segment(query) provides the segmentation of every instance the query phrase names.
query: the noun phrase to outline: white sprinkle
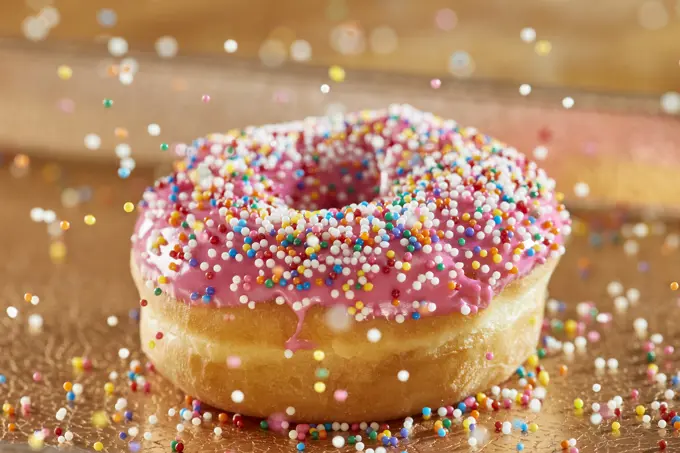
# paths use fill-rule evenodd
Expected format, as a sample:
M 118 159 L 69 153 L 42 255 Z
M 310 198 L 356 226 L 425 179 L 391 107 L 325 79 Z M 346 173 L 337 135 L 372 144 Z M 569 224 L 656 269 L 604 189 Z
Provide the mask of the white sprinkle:
M 530 43 L 535 41 L 537 35 L 535 29 L 534 29 L 530 27 L 526 27 L 521 30 L 520 35 L 521 40 L 525 42 L 526 43 Z
M 345 441 L 344 437 L 340 436 L 336 436 L 332 438 L 332 443 L 335 448 L 340 448 L 344 447 L 345 443 Z
M 101 138 L 96 134 L 91 133 L 85 136 L 84 141 L 85 147 L 90 150 L 96 150 L 100 148 L 101 144 Z
M 41 315 L 36 313 L 37 314 L 31 314 L 28 319 L 29 328 L 32 330 L 40 330 L 43 326 L 44 323 L 43 318 Z
M 367 337 L 370 343 L 376 343 L 381 340 L 382 335 L 380 331 L 376 328 L 371 328 L 367 333 Z
M 238 42 L 232 39 L 229 39 L 224 42 L 224 50 L 228 53 L 232 53 L 236 52 L 238 48 Z
M 108 326 L 113 327 L 117 326 L 118 324 L 118 319 L 116 316 L 112 315 L 107 318 L 107 322 Z
M 159 136 L 161 132 L 161 128 L 158 124 L 152 123 L 153 124 L 149 124 L 147 128 L 148 134 L 155 137 L 155 136 Z
M 118 352 L 119 357 L 122 359 L 126 359 L 129 357 L 130 353 L 130 351 L 126 348 L 121 348 Z
M 410 374 L 407 370 L 400 370 L 397 375 L 398 380 L 402 382 L 405 382 L 409 380 Z
M 239 403 L 243 402 L 244 398 L 244 396 L 243 392 L 239 390 L 236 390 L 232 392 L 231 397 L 232 401 L 238 404 Z
M 588 196 L 590 192 L 590 189 L 588 184 L 584 182 L 579 182 L 575 184 L 574 188 L 574 192 L 576 196 L 580 198 L 584 198 Z
M 62 407 L 56 412 L 56 416 L 55 416 L 58 421 L 63 421 L 65 418 L 67 414 L 67 409 L 66 409 Z

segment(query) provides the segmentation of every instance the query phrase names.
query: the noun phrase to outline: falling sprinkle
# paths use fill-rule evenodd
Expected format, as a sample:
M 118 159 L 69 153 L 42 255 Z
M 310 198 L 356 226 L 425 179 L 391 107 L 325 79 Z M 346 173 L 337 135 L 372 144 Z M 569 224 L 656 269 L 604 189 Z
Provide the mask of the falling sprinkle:
M 85 136 L 84 141 L 85 147 L 90 150 L 96 150 L 100 148 L 101 144 L 101 138 L 96 134 L 89 134 Z
M 584 182 L 579 182 L 575 184 L 574 188 L 574 192 L 576 196 L 580 198 L 584 198 L 588 196 L 590 192 L 590 189 L 588 184 Z
M 539 40 L 541 41 L 537 41 L 534 47 L 536 53 L 540 56 L 546 56 L 550 53 L 552 49 L 552 45 L 550 41 L 544 40 Z
M 527 43 L 531 43 L 535 41 L 537 35 L 535 29 L 534 29 L 530 27 L 525 27 L 527 28 L 523 28 L 520 32 L 520 37 L 523 42 Z
M 161 132 L 161 127 L 157 124 L 153 123 L 148 125 L 147 130 L 149 135 L 154 136 L 159 136 Z
M 345 70 L 341 67 L 336 65 L 329 67 L 328 74 L 330 79 L 335 82 L 343 82 L 345 79 Z
M 232 39 L 229 39 L 224 42 L 224 50 L 228 53 L 232 53 L 236 52 L 238 48 L 238 42 Z
M 238 390 L 234 390 L 231 394 L 231 398 L 233 402 L 238 404 L 243 402 L 244 400 L 244 394 L 242 391 Z
M 111 37 L 108 42 L 108 50 L 111 55 L 115 57 L 121 57 L 128 52 L 128 43 L 124 38 L 120 37 Z
M 178 45 L 177 41 L 174 37 L 170 36 L 163 36 L 158 39 L 155 43 L 155 49 L 158 55 L 162 58 L 172 58 L 177 55 L 178 49 Z

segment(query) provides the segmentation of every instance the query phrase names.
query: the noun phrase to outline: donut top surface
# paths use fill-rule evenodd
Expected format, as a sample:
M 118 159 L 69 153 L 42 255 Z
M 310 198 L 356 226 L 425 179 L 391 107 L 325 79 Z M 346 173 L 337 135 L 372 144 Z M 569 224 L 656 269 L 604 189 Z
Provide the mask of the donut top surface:
M 570 218 L 550 177 L 520 152 L 474 130 L 408 106 L 396 105 L 380 111 L 366 111 L 330 118 L 318 118 L 216 134 L 179 148 L 185 157 L 170 176 L 163 177 L 144 193 L 133 242 L 133 257 L 148 285 L 188 303 L 228 306 L 268 303 L 288 304 L 300 317 L 312 305 L 341 306 L 358 321 L 376 316 L 389 316 L 401 321 L 456 311 L 469 315 L 485 307 L 501 289 L 546 261 L 564 254 L 563 240 L 570 233 Z

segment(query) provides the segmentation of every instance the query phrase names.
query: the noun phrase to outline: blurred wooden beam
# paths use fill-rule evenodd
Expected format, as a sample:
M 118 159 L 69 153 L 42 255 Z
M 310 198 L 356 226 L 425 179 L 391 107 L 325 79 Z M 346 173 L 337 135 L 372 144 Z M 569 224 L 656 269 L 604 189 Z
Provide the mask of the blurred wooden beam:
M 466 51 L 474 62 L 473 78 L 614 92 L 659 93 L 680 89 L 680 4 L 675 0 L 429 0 L 191 0 L 119 0 L 108 4 L 117 14 L 117 24 L 108 29 L 97 23 L 97 12 L 106 5 L 100 2 L 77 0 L 5 0 L 0 18 L 0 36 L 15 38 L 22 36 L 22 20 L 31 15 L 36 15 L 42 6 L 51 3 L 60 13 L 60 23 L 49 33 L 48 41 L 62 41 L 81 45 L 97 43 L 102 50 L 109 35 L 121 36 L 129 41 L 131 49 L 152 52 L 157 39 L 163 35 L 173 36 L 178 42 L 180 55 L 214 55 L 217 59 L 224 55 L 223 44 L 226 39 L 236 39 L 239 44 L 238 55 L 258 60 L 262 43 L 271 38 L 281 41 L 286 51 L 295 38 L 310 42 L 312 53 L 310 64 L 325 67 L 336 63 L 347 69 L 347 79 L 355 78 L 354 70 L 371 70 L 412 74 L 430 77 L 450 78 L 449 61 L 455 51 Z M 338 26 L 357 31 L 365 42 L 365 51 L 355 55 L 342 55 L 331 44 L 331 35 Z M 393 52 L 378 54 L 371 45 L 372 33 L 381 27 L 388 27 L 396 33 L 397 45 Z M 527 44 L 520 39 L 520 29 L 534 27 L 538 39 L 550 42 L 551 52 L 545 56 L 536 55 L 535 43 Z M 445 8 L 455 12 L 455 26 L 447 31 L 436 25 L 436 18 Z M 390 36 L 383 33 L 383 48 Z

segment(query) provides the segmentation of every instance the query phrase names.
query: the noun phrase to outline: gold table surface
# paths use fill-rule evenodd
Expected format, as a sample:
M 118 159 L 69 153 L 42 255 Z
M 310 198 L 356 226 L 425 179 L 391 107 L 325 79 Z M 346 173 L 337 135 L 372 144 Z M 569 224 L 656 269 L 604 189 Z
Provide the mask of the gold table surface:
M 145 372 L 151 393 L 130 391 L 126 374 L 131 359 L 146 363 L 139 346 L 137 322 L 129 315 L 139 302 L 128 271 L 129 238 L 136 214 L 123 212 L 123 203 L 136 200 L 154 176 L 150 170 L 137 169 L 127 181 L 120 180 L 113 165 L 109 167 L 70 163 L 60 164 L 35 162 L 20 169 L 8 159 L 0 167 L 0 248 L 3 256 L 0 277 L 0 372 L 7 380 L 0 387 L 0 403 L 9 403 L 17 408 L 17 416 L 0 415 L 0 451 L 24 451 L 34 430 L 62 428 L 74 434 L 73 442 L 62 445 L 88 449 L 101 440 L 105 451 L 169 452 L 179 418 L 167 416 L 168 408 L 185 408 L 184 395 L 160 376 Z M 476 449 L 488 452 L 515 451 L 519 441 L 527 452 L 561 451 L 560 442 L 574 437 L 581 452 L 610 451 L 623 452 L 656 451 L 662 438 L 668 442 L 668 451 L 680 450 L 678 431 L 658 428 L 659 412 L 651 409 L 651 401 L 662 400 L 676 369 L 679 352 L 664 356 L 663 347 L 677 344 L 680 334 L 678 295 L 669 288 L 670 282 L 680 280 L 680 261 L 677 248 L 678 221 L 650 220 L 634 228 L 635 220 L 626 221 L 623 214 L 588 214 L 588 222 L 578 222 L 567 252 L 550 285 L 551 296 L 565 303 L 565 310 L 548 314 L 554 328 L 544 332 L 565 341 L 568 335 L 557 327 L 557 320 L 579 319 L 583 323 L 584 335 L 590 339 L 585 352 L 577 351 L 571 358 L 562 352 L 549 353 L 541 362 L 551 377 L 547 396 L 539 414 L 520 408 L 495 412 L 482 411 L 477 429 L 488 429 L 487 440 Z M 280 434 L 261 431 L 257 421 L 249 420 L 241 431 L 224 424 L 221 438 L 213 435 L 213 421 L 196 427 L 187 422 L 181 437 L 186 452 L 275 453 L 296 451 L 296 442 Z M 469 451 L 468 434 L 457 424 L 445 439 L 436 438 L 431 428 L 433 421 L 418 423 L 412 440 L 391 451 L 420 453 Z M 666 386 L 650 381 L 644 343 L 634 334 L 633 323 L 640 316 L 649 322 L 648 332 L 663 334 L 662 344 L 656 346 L 659 371 L 668 375 Z M 612 419 L 605 417 L 600 425 L 591 424 L 592 402 L 604 406 L 617 394 L 623 398 L 620 433 L 612 433 Z M 639 301 L 623 312 L 617 311 L 607 288 L 612 281 L 621 282 L 625 291 L 639 289 Z M 494 420 L 537 422 L 538 432 L 523 434 L 516 429 L 508 437 L 493 431 Z M 591 300 L 600 313 L 612 313 L 611 322 L 576 316 L 577 303 Z M 119 397 L 127 398 L 133 421 L 113 422 L 114 406 Z M 31 220 L 31 208 L 53 209 L 58 220 L 51 226 Z M 308 442 L 306 452 L 354 451 L 354 446 L 338 450 L 326 440 Z M 67 402 L 63 385 L 66 381 L 83 384 L 83 392 L 72 405 Z M 593 361 L 598 357 L 618 359 L 618 370 L 597 371 Z M 88 357 L 93 366 L 91 371 L 77 372 L 72 365 L 73 357 Z M 113 396 L 106 396 L 104 386 L 112 370 L 118 372 Z M 105 427 L 93 425 L 93 414 L 104 410 L 111 422 Z M 642 403 L 653 421 L 646 426 L 633 410 Z M 31 396 L 31 414 L 22 414 L 19 405 L 21 396 Z M 38 331 L 29 328 L 29 316 L 40 314 L 44 326 Z M 139 434 L 121 441 L 118 433 L 138 426 Z M 60 407 L 68 408 L 65 420 L 59 423 L 54 416 Z M 70 229 L 58 236 L 59 220 L 70 221 Z M 586 403 L 583 412 L 575 411 L 573 402 L 578 396 Z M 41 298 L 35 306 L 23 300 L 26 292 Z M 96 224 L 89 226 L 82 221 L 87 213 L 95 216 Z M 131 351 L 127 361 L 118 357 L 121 347 Z M 58 445 L 53 434 L 45 439 L 46 446 Z M 631 389 L 640 389 L 639 401 L 631 400 Z M 120 321 L 112 328 L 106 321 L 113 315 Z M 557 370 L 565 364 L 569 372 L 563 376 Z M 159 421 L 152 425 L 147 419 L 154 413 Z M 141 438 L 146 431 L 153 433 L 151 441 Z M 602 385 L 599 394 L 592 390 L 595 383 Z M 505 385 L 517 386 L 517 377 Z M 368 441 L 366 448 L 379 446 Z M 601 238 L 601 247 L 592 245 Z

